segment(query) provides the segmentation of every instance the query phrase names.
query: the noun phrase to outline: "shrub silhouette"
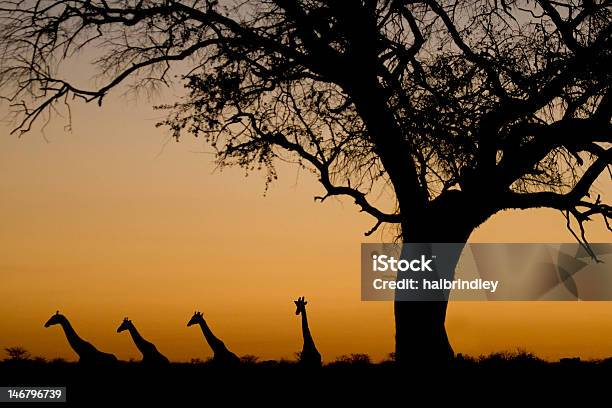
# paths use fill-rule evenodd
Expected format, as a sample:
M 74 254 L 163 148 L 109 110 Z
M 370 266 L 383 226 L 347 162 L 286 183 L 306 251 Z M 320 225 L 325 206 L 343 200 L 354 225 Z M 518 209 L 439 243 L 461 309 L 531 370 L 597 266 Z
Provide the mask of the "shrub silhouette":
M 547 363 L 532 353 L 522 349 L 518 349 L 515 351 L 506 351 L 494 352 L 487 356 L 480 356 L 475 360 L 480 366 L 515 365 L 543 365 Z
M 254 355 L 245 355 L 241 357 L 240 358 L 241 362 L 244 364 L 254 365 L 258 363 L 260 358 Z
M 348 355 L 343 355 L 336 358 L 336 360 L 331 364 L 354 365 L 370 365 L 372 364 L 370 356 L 366 354 L 356 353 L 352 353 Z
M 9 347 L 4 349 L 8 356 L 7 360 L 16 361 L 21 361 L 30 360 L 31 358 L 31 354 L 24 348 L 19 346 L 15 346 L 13 347 Z

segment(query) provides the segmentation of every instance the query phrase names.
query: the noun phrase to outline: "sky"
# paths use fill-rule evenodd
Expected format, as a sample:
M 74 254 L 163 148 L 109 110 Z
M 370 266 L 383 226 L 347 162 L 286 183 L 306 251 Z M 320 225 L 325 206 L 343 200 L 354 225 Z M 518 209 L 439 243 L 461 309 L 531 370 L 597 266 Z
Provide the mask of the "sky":
M 45 321 L 58 309 L 69 318 L 79 335 L 101 349 L 126 360 L 140 356 L 127 333 L 115 333 L 123 317 L 129 317 L 144 336 L 172 360 L 183 361 L 212 356 L 199 329 L 185 325 L 195 310 L 201 310 L 215 334 L 235 353 L 255 355 L 263 359 L 293 358 L 302 345 L 299 317 L 295 315 L 294 298 L 306 296 L 311 331 L 325 362 L 343 354 L 366 353 L 378 361 L 393 350 L 393 305 L 389 302 L 360 302 L 359 253 L 361 242 L 379 242 L 385 238 L 378 235 L 365 239 L 364 234 L 374 223 L 348 200 L 313 201 L 313 197 L 322 192 L 313 175 L 292 167 L 280 167 L 278 179 L 264 195 L 264 176 L 256 173 L 246 176 L 240 168 L 217 170 L 208 149 L 200 140 L 185 136 L 178 144 L 169 138 L 165 130 L 153 126 L 163 115 L 149 106 L 166 100 L 136 100 L 115 95 L 107 97 L 103 106 L 74 104 L 72 130 L 66 132 L 62 118 L 55 118 L 42 132 L 38 129 L 21 137 L 9 134 L 10 126 L 0 127 L 0 348 L 21 345 L 35 355 L 76 359 L 59 327 L 43 328 Z M 612 302 L 456 302 L 450 304 L 446 326 L 455 351 L 475 355 L 522 348 L 549 360 L 569 356 L 596 358 L 612 355 Z M 550 209 L 499 213 L 473 233 L 470 242 L 573 242 L 561 214 Z M 591 242 L 610 242 L 610 235 L 600 221 L 588 229 Z M 610 179 L 601 179 L 596 185 L 608 197 L 612 196 Z

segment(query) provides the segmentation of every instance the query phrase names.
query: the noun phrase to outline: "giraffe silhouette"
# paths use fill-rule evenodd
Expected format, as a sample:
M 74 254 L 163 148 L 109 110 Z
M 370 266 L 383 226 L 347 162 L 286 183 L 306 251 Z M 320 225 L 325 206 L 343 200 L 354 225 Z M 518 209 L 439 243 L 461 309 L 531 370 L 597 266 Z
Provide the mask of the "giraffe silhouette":
M 109 364 L 117 362 L 117 358 L 113 354 L 101 352 L 90 343 L 80 338 L 66 317 L 57 311 L 45 324 L 44 327 L 47 328 L 53 325 L 61 325 L 61 326 L 70 345 L 79 357 L 79 363 L 95 365 Z
M 316 347 L 309 329 L 306 310 L 307 300 L 306 302 L 303 296 L 294 301 L 296 308 L 296 316 L 301 314 L 302 322 L 303 348 L 299 356 L 299 362 L 305 366 L 314 367 L 320 367 L 322 364 L 321 356 Z
M 135 327 L 131 320 L 126 317 L 118 328 L 117 333 L 128 330 L 135 344 L 143 356 L 142 364 L 160 366 L 169 364 L 169 360 L 164 355 L 159 352 L 154 344 L 144 339 Z
M 196 311 L 187 324 L 188 327 L 197 324 L 200 326 L 205 338 L 213 352 L 213 363 L 217 365 L 228 366 L 233 365 L 237 365 L 240 363 L 240 359 L 235 354 L 228 350 L 224 343 L 214 335 L 203 317 L 202 313 Z

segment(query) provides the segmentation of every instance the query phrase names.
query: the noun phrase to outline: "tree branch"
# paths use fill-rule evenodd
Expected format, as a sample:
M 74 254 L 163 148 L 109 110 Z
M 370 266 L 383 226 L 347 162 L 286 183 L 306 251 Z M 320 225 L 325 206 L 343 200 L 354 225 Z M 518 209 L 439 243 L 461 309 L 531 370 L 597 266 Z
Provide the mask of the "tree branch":
M 400 216 L 397 214 L 391 214 L 385 213 L 370 204 L 366 198 L 366 194 L 349 186 L 338 186 L 333 184 L 330 177 L 328 165 L 324 163 L 308 152 L 303 147 L 296 143 L 290 141 L 282 134 L 277 133 L 272 135 L 271 134 L 263 135 L 267 141 L 299 154 L 299 156 L 306 160 L 318 170 L 321 183 L 327 192 L 325 196 L 315 197 L 315 200 L 323 201 L 330 196 L 335 196 L 344 195 L 354 198 L 355 204 L 360 207 L 362 211 L 371 215 L 381 222 L 390 223 L 400 223 Z

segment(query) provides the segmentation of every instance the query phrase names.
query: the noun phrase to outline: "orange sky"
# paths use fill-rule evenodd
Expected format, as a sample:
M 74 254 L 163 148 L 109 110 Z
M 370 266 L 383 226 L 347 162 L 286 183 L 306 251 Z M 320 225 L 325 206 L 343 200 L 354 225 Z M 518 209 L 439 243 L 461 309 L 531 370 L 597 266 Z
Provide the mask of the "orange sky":
M 153 127 L 159 112 L 153 112 L 146 101 L 133 102 L 109 96 L 103 107 L 75 105 L 73 133 L 63 132 L 61 119 L 56 120 L 44 131 L 48 144 L 38 130 L 19 139 L 2 128 L 0 143 L 0 348 L 21 344 L 37 356 L 75 358 L 59 328 L 42 328 L 45 321 L 58 308 L 69 318 L 80 335 L 102 349 L 125 359 L 140 357 L 127 334 L 114 332 L 124 316 L 129 316 L 144 335 L 172 360 L 210 357 L 211 353 L 198 329 L 185 326 L 194 309 L 203 311 L 215 333 L 238 355 L 252 354 L 265 358 L 291 358 L 301 347 L 300 325 L 292 300 L 302 295 L 307 297 L 312 334 L 326 362 L 346 353 L 366 353 L 379 360 L 393 349 L 392 303 L 359 301 L 359 243 L 364 241 L 363 233 L 372 226 L 372 218 L 359 213 L 349 200 L 314 203 L 312 196 L 322 192 L 311 175 L 291 167 L 280 169 L 280 179 L 264 197 L 263 179 L 257 173 L 246 178 L 240 168 L 216 172 L 203 143 L 186 136 L 181 143 L 167 142 L 164 130 Z M 612 302 L 476 303 L 451 303 L 446 327 L 456 351 L 474 355 L 522 347 L 549 359 L 564 356 L 600 357 L 612 354 Z M 474 233 L 472 242 L 572 242 L 560 214 L 551 210 L 499 214 Z M 591 241 L 611 241 L 601 222 L 590 229 Z M 609 178 L 597 184 L 609 196 L 612 192 Z M 380 234 L 369 241 L 381 241 Z

